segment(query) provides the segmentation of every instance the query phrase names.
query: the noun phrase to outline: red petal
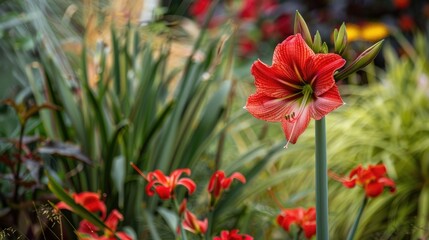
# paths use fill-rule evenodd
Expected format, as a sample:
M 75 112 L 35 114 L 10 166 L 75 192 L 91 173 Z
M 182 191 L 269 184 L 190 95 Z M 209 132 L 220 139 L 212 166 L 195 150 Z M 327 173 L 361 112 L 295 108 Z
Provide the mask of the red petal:
M 365 191 L 367 196 L 370 197 L 376 197 L 382 193 L 384 188 L 384 185 L 381 183 L 375 182 L 374 182 L 367 184 L 365 187 Z
M 253 116 L 259 119 L 272 122 L 285 120 L 285 115 L 292 113 L 291 108 L 292 110 L 292 105 L 291 100 L 284 100 L 267 96 L 263 93 L 255 93 L 249 97 L 247 101 L 246 108 Z
M 309 222 L 303 223 L 301 227 L 302 227 L 303 230 L 306 237 L 307 238 L 309 239 L 316 234 L 316 223 L 314 220 L 313 222 Z
M 163 186 L 159 185 L 161 186 L 156 186 L 155 189 L 156 192 L 162 200 L 166 200 L 171 198 L 172 197 L 171 194 L 171 189 L 169 187 Z M 149 193 L 148 195 L 150 196 Z
M 193 194 L 195 192 L 196 188 L 196 184 L 191 179 L 187 178 L 182 178 L 184 179 L 180 179 L 177 184 L 180 185 L 182 185 L 188 189 L 189 193 L 189 194 Z
M 282 120 L 282 127 L 285 135 L 288 141 L 289 142 L 295 144 L 299 136 L 304 132 L 308 125 L 310 121 L 310 116 L 309 109 L 306 107 L 303 111 L 300 117 L 293 122 L 288 121 L 285 119 Z
M 114 233 L 116 230 L 117 226 L 119 222 L 123 220 L 123 215 L 117 210 L 115 209 L 111 211 L 111 212 L 107 218 L 105 222 L 105 223 Z
M 86 234 L 88 234 L 93 237 L 96 238 L 99 236 L 96 234 L 99 229 L 94 225 L 90 222 L 84 219 L 79 224 L 78 232 Z
M 348 188 L 353 188 L 356 184 L 356 179 L 354 179 L 347 181 L 348 180 L 342 181 L 342 183 L 343 185 Z
M 334 54 L 317 54 L 310 57 L 307 61 L 306 68 L 305 72 L 309 73 L 309 77 L 308 81 L 315 81 L 312 84 L 313 90 L 316 96 L 320 96 L 330 89 L 334 84 L 335 86 L 335 81 L 333 77 L 334 72 L 345 64 L 346 60 L 342 59 L 340 55 Z
M 379 164 L 374 166 L 370 165 L 368 166 L 368 170 L 369 170 L 378 178 L 379 178 L 385 175 L 387 171 L 384 165 L 385 164 Z
M 238 180 L 239 181 L 243 183 L 244 184 L 246 183 L 246 179 L 245 178 L 242 174 L 238 172 L 234 172 L 229 178 Z
M 168 182 L 167 178 L 161 170 L 156 170 L 152 172 L 149 172 L 147 176 L 148 176 L 149 181 L 152 181 L 153 179 L 154 178 L 162 184 L 164 185 L 168 184 Z
M 132 240 L 133 238 L 124 232 L 116 232 L 117 237 L 121 240 Z
M 315 54 L 308 46 L 303 39 L 299 33 L 294 35 L 290 36 L 275 48 L 273 58 L 273 66 L 277 66 L 283 70 L 285 75 L 289 76 L 289 80 L 294 82 L 296 84 L 302 83 L 299 79 L 307 80 L 308 75 L 305 71 L 305 66 L 307 59 L 311 56 Z
M 284 74 L 282 70 L 277 67 L 272 67 L 268 66 L 264 63 L 259 60 L 252 65 L 251 70 L 252 75 L 255 77 L 255 84 L 257 91 L 263 93 L 268 96 L 278 98 L 282 98 L 295 93 L 298 89 L 292 86 L 295 84 L 301 85 L 300 83 L 295 81 L 291 81 L 290 79 L 297 79 L 294 75 L 291 76 Z
M 396 187 L 394 181 L 388 178 L 383 177 L 378 180 L 379 183 L 381 183 L 386 187 L 390 188 L 390 192 L 394 192 L 396 191 Z
M 343 105 L 344 104 L 341 97 L 337 87 L 338 86 L 334 85 L 330 89 L 323 94 L 317 97 L 314 102 L 310 103 L 311 109 L 311 117 L 317 120 L 319 120 L 326 115 L 337 108 Z

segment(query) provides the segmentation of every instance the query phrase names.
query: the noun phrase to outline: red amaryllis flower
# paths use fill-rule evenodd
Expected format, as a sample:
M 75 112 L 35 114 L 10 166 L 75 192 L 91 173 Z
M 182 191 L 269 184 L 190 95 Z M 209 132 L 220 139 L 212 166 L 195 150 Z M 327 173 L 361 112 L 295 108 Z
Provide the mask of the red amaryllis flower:
M 251 235 L 243 234 L 238 234 L 239 230 L 235 229 L 236 230 L 226 231 L 222 231 L 220 236 L 219 237 L 217 236 L 212 239 L 214 240 L 253 240 L 253 237 L 249 236 Z
M 201 221 L 192 213 L 188 210 L 185 210 L 184 216 L 183 227 L 186 230 L 191 232 L 195 234 L 205 234 L 207 230 L 208 225 L 208 221 L 207 218 Z
M 147 178 L 149 182 L 146 187 L 146 191 L 149 196 L 153 196 L 156 192 L 162 200 L 171 199 L 174 195 L 174 191 L 177 185 L 181 185 L 188 189 L 190 195 L 194 192 L 196 188 L 196 184 L 189 178 L 185 178 L 179 179 L 182 173 L 186 173 L 187 175 L 191 175 L 191 170 L 186 168 L 187 169 L 178 169 L 172 172 L 170 176 L 164 175 L 162 171 L 158 170 L 148 173 Z
M 341 97 L 333 77 L 334 72 L 345 64 L 345 60 L 339 55 L 330 53 L 328 54 L 315 54 L 306 44 L 300 34 L 296 34 L 289 37 L 275 48 L 272 66 L 269 66 L 259 60 L 254 63 L 251 68 L 251 72 L 255 79 L 256 92 L 248 98 L 245 108 L 255 117 L 266 121 L 277 122 L 281 122 L 283 130 L 288 142 L 295 143 L 299 137 L 307 127 L 311 118 L 318 120 L 343 104 Z
M 246 181 L 245 177 L 240 173 L 236 172 L 232 173 L 230 177 L 226 177 L 224 171 L 220 170 L 218 170 L 211 176 L 208 187 L 208 192 L 211 193 L 211 201 L 212 207 L 219 198 L 223 190 L 228 190 L 234 179 L 238 180 L 244 184 Z
M 277 222 L 285 231 L 289 232 L 291 224 L 296 224 L 304 233 L 307 238 L 310 238 L 316 234 L 316 209 L 313 207 L 311 207 L 306 210 L 300 207 L 293 209 L 284 209 L 277 217 Z
M 81 205 L 89 211 L 93 213 L 98 212 L 102 213 L 101 214 L 101 218 L 105 219 L 106 213 L 106 207 L 103 201 L 100 200 L 100 194 L 92 192 L 82 192 L 80 193 L 74 193 L 73 192 L 72 197 L 76 203 Z M 71 207 L 67 205 L 67 204 L 63 202 L 60 202 L 55 205 L 59 209 L 66 209 L 72 211 Z
M 386 176 L 387 171 L 384 164 L 379 164 L 375 165 L 370 165 L 365 169 L 360 165 L 352 170 L 349 175 L 349 179 L 345 179 L 337 176 L 331 173 L 329 174 L 335 179 L 343 183 L 344 186 L 348 188 L 352 188 L 356 185 L 360 185 L 365 189 L 365 193 L 367 197 L 377 197 L 383 192 L 384 188 L 388 188 L 392 192 L 396 192 L 396 187 L 394 181 Z

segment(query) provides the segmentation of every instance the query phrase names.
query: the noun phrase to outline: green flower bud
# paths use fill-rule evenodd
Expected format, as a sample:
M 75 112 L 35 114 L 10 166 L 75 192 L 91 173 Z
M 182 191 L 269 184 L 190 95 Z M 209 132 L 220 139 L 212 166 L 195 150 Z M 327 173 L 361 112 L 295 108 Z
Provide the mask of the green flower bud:
M 343 23 L 338 31 L 336 28 L 334 31 L 334 52 L 341 55 L 344 51 L 347 45 L 347 35 L 345 23 Z
M 313 43 L 311 35 L 307 25 L 305 21 L 298 11 L 296 11 L 294 23 L 294 32 L 295 34 L 300 33 L 307 44 L 308 46 L 312 47 Z
M 383 40 L 381 40 L 370 47 L 360 54 L 351 64 L 347 66 L 342 70 L 333 76 L 336 80 L 340 80 L 345 78 L 355 72 L 363 68 L 373 61 L 381 49 L 383 44 Z

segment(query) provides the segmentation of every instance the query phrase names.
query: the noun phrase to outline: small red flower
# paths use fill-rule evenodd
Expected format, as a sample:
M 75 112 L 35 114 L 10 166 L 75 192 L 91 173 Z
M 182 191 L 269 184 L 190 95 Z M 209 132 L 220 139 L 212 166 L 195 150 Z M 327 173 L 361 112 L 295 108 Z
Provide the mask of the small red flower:
M 94 225 L 85 219 L 80 222 L 79 228 L 77 232 L 79 239 L 98 240 L 115 240 L 118 238 L 121 240 L 132 240 L 132 237 L 124 232 L 117 232 L 117 226 L 120 220 L 123 220 L 123 216 L 118 210 L 113 210 L 106 219 L 104 223 L 110 229 L 105 229 L 104 234 L 100 236 L 96 233 L 100 230 Z
M 232 173 L 230 177 L 226 177 L 224 171 L 220 170 L 218 170 L 211 176 L 208 187 L 208 192 L 211 193 L 212 205 L 213 206 L 215 202 L 219 199 L 221 194 L 223 190 L 228 190 L 234 179 L 238 180 L 244 184 L 246 181 L 245 177 L 240 173 L 236 172 Z
M 285 231 L 289 232 L 291 224 L 296 224 L 304 233 L 305 236 L 309 239 L 316 234 L 316 209 L 313 207 L 311 207 L 306 210 L 300 207 L 293 209 L 284 209 L 277 217 L 277 222 Z
M 348 188 L 352 188 L 356 185 L 362 186 L 365 190 L 366 197 L 377 197 L 383 192 L 384 188 L 388 188 L 392 192 L 396 192 L 396 187 L 394 181 L 386 176 L 387 171 L 384 164 L 378 164 L 376 165 L 370 165 L 365 169 L 360 165 L 352 170 L 349 175 L 349 179 L 344 179 L 333 175 L 334 179 L 335 179 L 343 183 L 344 186 Z
M 334 72 L 345 64 L 345 60 L 339 55 L 330 53 L 326 54 L 315 54 L 307 45 L 300 34 L 290 36 L 275 48 L 271 67 L 259 60 L 254 63 L 251 68 L 251 72 L 255 79 L 256 93 L 252 94 L 248 99 L 245 108 L 255 117 L 266 121 L 277 122 L 281 122 L 283 130 L 288 142 L 295 143 L 299 137 L 307 127 L 311 118 L 319 120 L 323 117 L 343 104 L 340 94 L 333 78 Z
M 185 210 L 184 216 L 183 227 L 186 230 L 191 232 L 195 234 L 205 234 L 207 230 L 208 225 L 208 221 L 207 218 L 201 221 L 202 220 L 198 220 L 196 216 L 188 210 Z
M 220 236 L 219 237 L 217 236 L 212 239 L 214 240 L 253 240 L 253 237 L 249 236 L 251 235 L 243 234 L 238 234 L 239 230 L 235 229 L 236 230 L 226 231 L 222 231 Z
M 115 209 L 106 217 L 106 207 L 104 202 L 100 200 L 100 194 L 92 192 L 82 192 L 80 193 L 73 193 L 72 197 L 76 203 L 81 205 L 85 208 L 90 212 L 94 213 L 99 212 L 101 213 L 101 218 L 104 222 L 107 227 L 109 227 L 104 230 L 104 234 L 100 237 L 97 233 L 100 229 L 84 218 L 80 223 L 77 232 L 79 239 L 98 240 L 117 240 L 116 236 L 121 240 L 133 240 L 130 236 L 123 232 L 117 232 L 117 226 L 119 221 L 123 219 L 123 217 L 121 213 Z M 72 211 L 74 210 L 64 202 L 60 202 L 55 206 L 59 209 L 64 209 Z
M 173 171 L 170 176 L 164 175 L 162 171 L 156 170 L 153 172 L 149 172 L 147 176 L 147 180 L 150 181 L 146 187 L 146 192 L 149 196 L 153 196 L 156 192 L 162 200 L 171 199 L 174 195 L 174 191 L 177 185 L 181 185 L 188 189 L 190 195 L 196 190 L 196 184 L 189 178 L 185 178 L 179 179 L 182 173 L 186 173 L 187 175 L 191 175 L 191 170 L 187 168 L 185 169 L 178 169 Z
M 100 195 L 99 193 L 89 192 L 82 192 L 80 193 L 74 193 L 73 192 L 72 197 L 76 203 L 81 205 L 89 211 L 93 213 L 98 212 L 102 213 L 101 214 L 101 218 L 105 219 L 106 213 L 106 207 L 103 201 L 100 200 Z M 59 209 L 66 209 L 72 211 L 71 207 L 67 205 L 67 204 L 63 202 L 60 202 L 55 206 Z

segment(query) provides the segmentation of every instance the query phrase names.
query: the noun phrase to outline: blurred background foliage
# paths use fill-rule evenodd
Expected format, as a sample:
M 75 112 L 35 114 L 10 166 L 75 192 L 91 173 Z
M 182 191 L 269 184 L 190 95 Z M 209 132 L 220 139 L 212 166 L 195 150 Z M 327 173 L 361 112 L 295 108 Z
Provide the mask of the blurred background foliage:
M 383 162 L 398 185 L 398 192 L 369 201 L 358 232 L 358 239 L 423 239 L 429 235 L 429 142 L 427 125 L 429 89 L 427 20 L 429 15 L 429 5 L 424 1 L 391 0 L 375 1 L 260 1 L 254 0 L 220 1 L 210 10 L 210 1 L 111 1 L 105 0 L 55 1 L 47 0 L 25 1 L 0 1 L 0 66 L 2 74 L 0 81 L 0 101 L 10 99 L 29 108 L 47 103 L 55 105 L 59 110 L 40 110 L 22 126 L 14 109 L 4 103 L 0 107 L 0 209 L 1 229 L 12 227 L 18 231 L 14 236 L 23 235 L 36 239 L 41 238 L 41 232 L 49 226 L 49 216 L 37 221 L 38 211 L 47 200 L 56 201 L 46 187 L 48 171 L 69 192 L 93 191 L 102 192 L 109 209 L 117 208 L 123 213 L 125 230 L 141 239 L 173 239 L 175 229 L 170 229 L 169 224 L 175 217 L 159 199 L 146 197 L 144 180 L 129 166 L 132 161 L 144 172 L 160 169 L 167 173 L 178 168 L 189 167 L 198 186 L 197 193 L 190 197 L 188 206 L 202 218 L 207 212 L 208 196 L 204 193 L 209 175 L 216 169 L 224 169 L 228 174 L 239 170 L 249 180 L 246 185 L 234 184 L 221 201 L 214 214 L 213 235 L 224 229 L 239 228 L 241 233 L 249 233 L 257 239 L 284 239 L 289 237 L 273 221 L 281 208 L 314 206 L 314 129 L 312 124 L 296 145 L 283 149 L 285 141 L 279 125 L 267 123 L 254 119 L 242 109 L 248 96 L 254 91 L 253 80 L 249 72 L 251 63 L 258 58 L 270 63 L 274 46 L 292 33 L 293 16 L 298 9 L 311 28 L 319 30 L 324 39 L 330 39 L 331 30 L 346 21 L 350 43 L 346 57 L 350 60 L 373 42 L 385 37 L 388 41 L 376 62 L 357 74 L 339 83 L 342 95 L 347 104 L 327 117 L 329 169 L 343 176 L 356 165 Z M 347 189 L 333 179 L 330 183 L 330 214 L 332 239 L 344 239 L 363 196 L 361 189 Z M 15 157 L 23 152 L 18 149 L 21 130 L 24 134 L 23 145 L 29 148 L 25 157 Z M 68 238 L 73 238 L 71 227 L 63 222 Z M 24 180 L 38 182 L 30 187 L 21 185 Z M 77 216 L 65 215 L 76 226 Z M 21 167 L 10 162 L 25 162 Z

